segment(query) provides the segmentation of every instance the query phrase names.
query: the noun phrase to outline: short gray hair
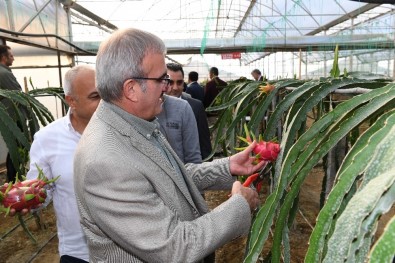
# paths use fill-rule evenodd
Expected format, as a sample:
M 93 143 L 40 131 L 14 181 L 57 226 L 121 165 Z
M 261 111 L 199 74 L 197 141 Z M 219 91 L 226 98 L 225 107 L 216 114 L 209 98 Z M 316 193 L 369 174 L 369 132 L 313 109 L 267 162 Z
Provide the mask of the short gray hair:
M 162 40 L 158 37 L 150 33 L 137 29 L 129 28 L 127 29 L 119 30 L 114 33 L 100 45 L 97 55 L 96 66 L 97 73 L 96 76 L 96 80 L 98 91 L 102 99 L 108 102 L 121 100 L 122 94 L 122 90 L 124 81 L 132 77 L 145 77 L 145 73 L 142 68 L 142 62 L 145 56 L 150 52 L 157 54 L 166 54 L 166 48 Z
M 92 67 L 88 65 L 78 65 L 76 66 L 75 66 L 66 72 L 64 79 L 64 83 L 63 88 L 65 96 L 66 95 L 71 95 L 73 94 L 73 90 L 74 88 L 72 84 L 77 75 L 82 71 L 89 70 L 87 71 L 92 71 L 96 70 Z

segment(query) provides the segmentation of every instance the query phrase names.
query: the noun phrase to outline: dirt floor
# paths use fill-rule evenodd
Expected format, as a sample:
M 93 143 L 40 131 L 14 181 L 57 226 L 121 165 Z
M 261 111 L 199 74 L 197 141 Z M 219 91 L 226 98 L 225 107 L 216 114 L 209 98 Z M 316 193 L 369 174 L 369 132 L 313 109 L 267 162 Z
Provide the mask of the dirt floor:
M 0 263 L 18 263 L 22 262 L 45 263 L 59 262 L 59 257 L 57 253 L 58 240 L 56 234 L 56 227 L 55 218 L 52 205 L 43 210 L 41 224 L 41 228 L 37 223 L 35 218 L 29 215 L 23 218 L 37 241 L 36 245 L 32 242 L 23 230 L 19 223 L 18 219 L 14 217 L 4 217 L 4 213 L 0 215 Z M 319 209 L 319 198 L 323 173 L 321 166 L 314 169 L 305 182 L 300 195 L 300 212 L 297 214 L 295 223 L 290 232 L 292 263 L 302 262 L 306 251 L 309 237 Z M 237 263 L 242 262 L 246 243 L 246 238 L 239 238 L 227 244 L 216 251 L 216 263 Z M 213 208 L 227 199 L 229 192 L 225 191 L 211 191 L 206 193 L 206 199 L 210 207 Z M 268 182 L 264 182 L 266 186 L 262 191 L 260 196 L 263 202 L 268 192 Z M 0 184 L 3 184 L 5 180 L 4 170 L 0 175 Z M 264 248 L 260 259 L 262 260 L 269 250 Z M 389 217 L 383 217 L 383 222 L 388 221 Z M 382 223 L 379 228 L 379 232 L 382 231 Z

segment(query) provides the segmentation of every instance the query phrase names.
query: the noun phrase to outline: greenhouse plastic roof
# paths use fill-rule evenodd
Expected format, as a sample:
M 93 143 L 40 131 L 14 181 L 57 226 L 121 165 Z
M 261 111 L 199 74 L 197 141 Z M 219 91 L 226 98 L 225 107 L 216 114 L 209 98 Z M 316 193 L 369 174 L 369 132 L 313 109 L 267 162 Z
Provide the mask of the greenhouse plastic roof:
M 314 49 L 319 44 L 324 51 L 326 45 L 333 50 L 334 43 L 343 42 L 355 47 L 360 44 L 353 41 L 359 36 L 361 41 L 365 43 L 364 49 L 393 48 L 395 36 L 395 22 L 394 18 L 395 8 L 394 4 L 371 4 L 357 1 L 343 0 L 222 0 L 215 1 L 211 0 L 174 1 L 164 0 L 120 0 L 116 1 L 104 0 L 78 0 L 76 3 L 118 28 L 134 27 L 152 32 L 163 39 L 181 53 L 196 53 L 197 47 L 201 54 L 209 51 L 210 45 L 218 47 L 217 53 L 229 51 L 235 51 L 239 48 L 241 52 L 247 52 L 243 58 L 246 63 L 259 59 L 272 50 L 280 46 L 287 46 L 296 51 L 298 46 Z M 93 27 L 74 15 L 73 20 L 73 37 L 75 41 L 82 41 L 88 38 L 93 41 L 100 41 L 112 30 L 105 31 Z M 230 43 L 234 48 L 228 49 Z M 367 41 L 374 39 L 371 43 Z
M 0 36 L 10 41 L 56 50 L 70 54 L 91 55 L 96 51 L 101 41 L 114 30 L 118 28 L 135 27 L 152 32 L 163 39 L 167 47 L 169 56 L 176 54 L 214 54 L 236 52 L 241 52 L 240 64 L 249 64 L 278 51 L 291 51 L 301 58 L 298 52 L 309 52 L 309 62 L 318 62 L 330 59 L 335 46 L 339 44 L 340 56 L 355 56 L 362 61 L 378 61 L 394 57 L 395 35 L 395 0 L 383 0 L 393 4 L 370 4 L 365 2 L 373 0 L 249 0 L 190 0 L 60 0 L 56 1 L 46 0 L 0 0 L 0 12 L 5 15 L 0 16 Z M 65 10 L 69 10 L 71 15 L 72 32 L 68 33 L 68 22 Z
M 255 38 L 264 36 L 269 37 L 287 37 L 308 35 L 320 33 L 327 29 L 327 35 L 338 33 L 345 30 L 349 30 L 351 23 L 350 19 L 354 17 L 354 26 L 362 33 L 370 33 L 377 32 L 384 33 L 393 32 L 394 24 L 389 24 L 386 20 L 375 21 L 376 25 L 373 29 L 371 24 L 362 23 L 376 16 L 384 16 L 394 11 L 394 5 L 388 4 L 381 5 L 345 0 L 259 0 L 255 1 L 237 0 L 194 0 L 190 1 L 140 0 L 78 0 L 77 3 L 107 21 L 120 28 L 135 27 L 152 32 L 164 39 L 217 38 L 227 38 L 242 37 Z M 333 22 L 333 27 L 327 28 Z

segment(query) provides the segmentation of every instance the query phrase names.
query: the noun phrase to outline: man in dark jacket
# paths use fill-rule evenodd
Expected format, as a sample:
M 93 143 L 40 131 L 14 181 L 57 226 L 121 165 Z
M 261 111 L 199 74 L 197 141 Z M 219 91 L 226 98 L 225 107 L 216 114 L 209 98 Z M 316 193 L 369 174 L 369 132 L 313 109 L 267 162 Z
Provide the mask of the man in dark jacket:
M 190 94 L 192 98 L 199 100 L 203 103 L 204 99 L 204 90 L 197 81 L 198 81 L 198 73 L 194 71 L 191 71 L 188 75 L 188 83 L 189 83 L 186 89 L 186 93 Z
M 264 80 L 261 72 L 259 69 L 254 69 L 251 73 L 251 74 L 253 77 L 255 81 L 262 81 Z
M 10 47 L 5 45 L 0 45 L 0 89 L 13 90 L 21 91 L 22 89 L 11 70 L 10 67 L 13 63 L 14 59 L 13 53 Z M 7 181 L 14 181 L 16 176 L 17 172 L 13 164 L 9 152 L 6 159 L 7 177 Z M 0 97 L 0 103 L 3 103 L 5 107 L 11 107 L 11 102 L 5 98 L 1 99 Z
M 205 108 L 209 107 L 214 100 L 216 96 L 217 96 L 224 86 L 227 86 L 227 83 L 219 78 L 218 68 L 214 67 L 211 67 L 209 71 L 209 76 L 211 80 L 206 84 L 205 90 L 204 101 L 203 103 Z

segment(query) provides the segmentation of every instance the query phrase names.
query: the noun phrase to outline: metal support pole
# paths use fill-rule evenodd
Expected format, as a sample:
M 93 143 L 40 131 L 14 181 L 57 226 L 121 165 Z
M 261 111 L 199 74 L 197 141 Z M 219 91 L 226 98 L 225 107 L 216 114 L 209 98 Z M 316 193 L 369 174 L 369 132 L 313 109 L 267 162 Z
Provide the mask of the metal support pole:
M 295 57 L 294 52 L 291 52 L 292 58 L 292 65 L 291 69 L 292 75 L 292 77 L 293 79 L 296 74 L 295 73 L 295 64 L 294 66 L 295 61 Z
M 63 87 L 62 82 L 62 77 L 61 64 L 60 51 L 57 51 L 58 65 L 59 81 L 60 87 Z
M 285 78 L 285 76 L 284 71 L 285 73 L 284 66 L 284 52 L 281 52 L 281 69 L 282 73 L 281 74 L 281 78 Z
M 64 6 L 64 8 L 67 14 L 68 24 L 69 38 L 69 42 L 73 42 L 72 32 L 72 28 L 71 15 L 70 7 L 68 7 Z M 72 64 L 74 67 L 75 63 L 75 58 L 74 56 L 70 57 L 72 58 Z
M 277 52 L 275 52 L 274 55 L 274 78 L 277 79 Z
M 302 64 L 302 51 L 303 50 L 299 49 L 299 80 L 301 80 L 301 72 L 302 68 L 301 70 Z
M 306 53 L 305 66 L 305 79 L 309 78 L 307 76 L 308 74 L 307 73 L 308 59 L 308 52 L 306 49 L 305 55 Z
M 349 71 L 352 72 L 353 70 L 353 57 L 354 53 L 352 48 L 351 51 L 349 61 L 350 65 L 349 66 Z M 351 21 L 351 38 L 354 34 L 354 19 L 352 16 Z
M 327 56 L 327 52 L 328 51 L 324 50 L 324 77 L 327 77 L 327 72 L 328 74 L 327 69 L 327 58 L 326 54 Z M 324 35 L 328 34 L 327 33 L 327 30 L 324 30 Z
M 56 22 L 55 27 L 55 31 L 56 35 L 59 35 L 59 20 L 58 18 L 59 14 L 58 9 L 60 5 L 59 0 L 56 0 L 55 12 Z M 57 54 L 58 58 L 58 65 L 57 65 L 59 76 L 59 86 L 62 87 L 62 73 L 61 69 L 62 67 L 60 57 L 60 53 L 58 50 Z M 64 116 L 66 115 L 66 111 L 62 101 L 61 103 L 62 107 L 61 108 L 62 112 L 62 116 Z M 56 48 L 58 48 L 58 40 L 56 37 L 55 44 Z

